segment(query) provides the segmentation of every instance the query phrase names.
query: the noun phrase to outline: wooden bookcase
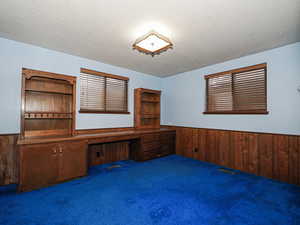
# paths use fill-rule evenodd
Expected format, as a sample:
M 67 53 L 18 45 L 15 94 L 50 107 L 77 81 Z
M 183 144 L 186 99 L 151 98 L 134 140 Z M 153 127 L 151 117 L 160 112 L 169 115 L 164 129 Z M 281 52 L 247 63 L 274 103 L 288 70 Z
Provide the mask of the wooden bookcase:
M 22 94 L 21 117 L 21 138 L 39 137 L 48 136 L 69 136 L 74 135 L 75 127 L 75 113 L 76 91 L 76 77 L 35 70 L 32 70 L 23 68 L 22 73 Z
M 135 101 L 135 115 L 134 113 L 135 121 L 135 128 L 141 129 L 148 128 L 159 128 L 160 126 L 160 101 L 161 91 L 148 89 L 140 88 L 136 89 L 135 89 L 134 95 Z

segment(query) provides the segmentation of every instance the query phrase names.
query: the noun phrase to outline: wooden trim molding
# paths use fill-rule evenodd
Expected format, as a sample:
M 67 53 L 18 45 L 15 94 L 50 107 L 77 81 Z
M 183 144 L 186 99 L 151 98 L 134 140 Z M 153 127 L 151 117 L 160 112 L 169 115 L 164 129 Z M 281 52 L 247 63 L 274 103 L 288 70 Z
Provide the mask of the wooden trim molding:
M 116 79 L 128 81 L 130 79 L 127 77 L 117 75 L 109 74 L 97 71 L 84 68 L 81 68 L 80 71 L 82 73 L 94 75 L 106 77 Z
M 211 112 L 207 111 L 203 112 L 203 114 L 246 114 L 244 115 L 249 114 L 247 115 L 251 114 L 249 115 L 254 114 L 266 114 L 266 115 L 270 113 L 267 111 L 262 110 L 260 111 L 253 111 L 249 110 L 241 111 L 235 110 L 237 111 L 215 111 Z
M 52 79 L 62 80 L 67 81 L 72 84 L 74 84 L 76 81 L 77 77 L 75 76 L 61 74 L 49 72 L 37 70 L 30 69 L 24 68 L 22 68 L 22 73 L 26 79 L 30 79 L 33 77 L 44 77 Z
M 76 135 L 88 134 L 99 133 L 113 132 L 126 131 L 132 131 L 136 129 L 133 127 L 118 127 L 116 128 L 103 128 L 87 129 L 77 129 L 76 131 Z
M 204 79 L 207 79 L 215 77 L 221 76 L 225 74 L 239 73 L 253 70 L 262 69 L 267 67 L 267 63 L 263 63 L 261 64 L 254 65 L 252 66 L 244 67 L 236 69 L 229 70 L 225 71 L 212 74 L 207 75 L 203 76 L 206 78 Z
M 130 114 L 130 112 L 114 111 L 105 111 L 91 110 L 85 109 L 81 109 L 80 108 L 79 113 L 86 113 L 90 114 L 94 113 L 99 114 Z
M 0 134 L 0 185 L 14 184 L 18 182 L 18 172 L 16 144 L 17 142 L 18 134 Z
M 161 92 L 160 90 L 156 90 L 143 88 L 138 88 L 140 91 L 149 93 L 158 94 L 159 94 L 160 96 Z
M 266 62 L 261 64 L 241 68 L 213 74 L 205 75 L 206 89 L 206 102 L 205 106 L 206 108 L 203 114 L 268 114 L 267 107 L 267 66 Z M 217 78 L 221 80 L 215 82 L 213 78 Z

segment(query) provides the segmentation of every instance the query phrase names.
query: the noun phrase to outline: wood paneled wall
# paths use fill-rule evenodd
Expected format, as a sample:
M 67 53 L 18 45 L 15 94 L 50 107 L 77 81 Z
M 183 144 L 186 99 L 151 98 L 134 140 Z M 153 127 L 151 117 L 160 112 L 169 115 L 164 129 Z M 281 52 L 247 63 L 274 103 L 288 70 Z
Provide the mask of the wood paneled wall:
M 128 160 L 129 158 L 129 145 L 130 143 L 126 141 L 122 142 L 108 143 L 90 145 L 89 148 L 89 166 L 101 165 L 102 164 L 116 162 L 122 160 Z
M 16 153 L 15 148 L 16 143 L 18 135 L 17 135 L 11 134 L 13 135 L 0 135 L 0 185 L 4 185 L 13 183 L 17 183 L 18 178 Z
M 176 153 L 180 155 L 212 163 L 223 166 L 266 177 L 294 184 L 300 185 L 300 136 L 275 134 L 232 131 L 209 129 L 180 127 L 171 127 L 177 130 L 176 143 Z
M 169 127 L 176 129 L 177 133 L 176 142 L 176 153 L 188 157 L 217 164 L 222 166 L 236 169 L 262 176 L 300 185 L 300 136 L 273 134 L 231 131 L 183 127 Z M 8 184 L 17 182 L 17 164 L 15 146 L 18 134 L 13 135 L 0 135 L 0 185 Z M 90 131 L 86 130 L 77 132 L 82 134 L 96 131 L 101 132 L 118 130 L 118 127 L 113 129 L 102 129 Z M 120 130 L 130 130 L 134 128 L 120 128 Z M 122 154 L 127 155 L 126 150 L 124 150 Z

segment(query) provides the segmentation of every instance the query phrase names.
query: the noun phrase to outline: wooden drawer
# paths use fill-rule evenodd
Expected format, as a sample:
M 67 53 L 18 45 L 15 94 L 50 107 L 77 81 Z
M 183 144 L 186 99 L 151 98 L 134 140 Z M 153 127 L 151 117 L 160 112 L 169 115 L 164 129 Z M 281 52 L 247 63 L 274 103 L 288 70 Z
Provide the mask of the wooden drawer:
M 142 154 L 142 160 L 148 160 L 156 158 L 161 156 L 159 149 L 155 149 L 157 150 L 153 149 L 155 150 L 144 152 Z
M 167 132 L 165 133 L 161 133 L 160 136 L 160 142 L 163 143 L 171 143 L 175 142 L 176 134 L 175 132 Z
M 158 142 L 160 139 L 160 134 L 158 133 L 156 134 L 146 134 L 141 137 L 142 144 L 143 143 L 154 142 Z
M 153 142 L 143 143 L 142 146 L 142 151 L 150 151 L 154 149 L 159 149 L 160 147 L 160 142 L 156 141 L 158 142 Z
M 174 143 L 170 143 L 162 144 L 160 150 L 162 155 L 167 155 L 176 153 L 175 152 L 175 143 L 173 142 Z

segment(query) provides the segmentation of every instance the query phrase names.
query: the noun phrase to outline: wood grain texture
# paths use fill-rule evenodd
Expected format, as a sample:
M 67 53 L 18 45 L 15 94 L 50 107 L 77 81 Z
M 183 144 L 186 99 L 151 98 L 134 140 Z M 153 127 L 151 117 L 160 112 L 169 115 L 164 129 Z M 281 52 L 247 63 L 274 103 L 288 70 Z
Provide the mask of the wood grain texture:
M 21 137 L 24 138 L 37 136 L 38 137 L 46 136 L 73 135 L 75 134 L 75 124 L 76 94 L 76 77 L 58 74 L 35 70 L 31 70 L 23 68 L 22 73 L 22 87 L 21 91 L 22 95 L 21 108 Z
M 18 135 L 14 134 L 10 135 L 0 135 L 0 185 L 4 185 L 13 183 L 17 183 L 18 178 L 17 165 L 16 167 L 17 160 L 16 147 L 16 143 Z
M 176 153 L 183 156 L 192 158 L 239 170 L 250 173 L 294 184 L 300 185 L 300 136 L 294 135 L 273 134 L 237 131 L 182 127 L 172 126 L 162 126 L 176 130 Z M 197 134 L 197 140 L 194 138 Z
M 19 156 L 20 162 L 19 171 L 20 177 L 18 189 L 20 191 L 27 191 L 44 187 L 67 180 L 74 178 L 83 176 L 87 174 L 87 142 L 83 141 L 73 141 L 71 142 L 55 143 L 47 144 L 25 145 L 19 147 Z
M 160 127 L 160 105 L 161 91 L 149 89 L 139 88 L 138 88 L 134 90 L 134 125 L 136 129 L 158 128 Z
M 102 165 L 100 164 L 110 163 L 122 160 L 128 160 L 129 158 L 129 142 L 125 141 L 123 142 L 109 143 L 90 145 L 89 148 L 89 166 Z
M 19 140 L 19 144 L 23 145 L 40 144 L 48 144 L 52 143 L 57 142 L 88 140 L 88 143 L 92 144 L 95 143 L 110 142 L 128 140 L 137 140 L 143 135 L 153 133 L 159 133 L 167 137 L 169 133 L 173 133 L 174 130 L 164 128 L 160 129 L 151 129 L 141 130 L 143 129 L 136 130 L 132 127 L 125 128 L 108 128 L 85 130 L 78 130 L 76 135 L 72 137 L 39 138 L 31 139 Z M 17 146 L 16 146 L 19 134 L 14 134 L 8 135 L 2 134 L 4 135 L 0 135 L 0 185 L 4 185 L 9 184 L 18 183 L 18 169 L 17 150 Z M 137 152 L 140 148 L 139 140 L 135 143 L 131 143 L 131 148 L 135 148 Z M 169 149 L 174 149 L 174 147 L 168 144 L 167 147 Z
M 271 134 L 261 134 L 263 135 L 259 135 L 259 170 L 258 174 L 265 177 L 272 178 L 273 176 L 273 139 Z
M 289 178 L 289 165 L 288 167 L 289 159 L 289 155 L 288 140 L 288 136 L 276 135 L 277 136 L 273 136 L 273 153 L 274 157 L 273 158 L 274 162 L 273 169 L 273 178 L 276 179 L 286 182 L 288 182 Z
M 206 138 L 207 134 L 207 131 L 204 129 L 198 129 L 198 150 L 197 148 L 198 152 L 197 159 L 200 160 L 205 161 L 207 157 L 206 146 L 207 136 Z M 178 140 L 178 137 L 177 138 Z
M 187 128 L 182 128 L 177 130 L 176 141 L 176 153 L 187 157 L 192 157 L 193 153 L 192 154 L 193 150 L 193 129 Z
M 293 137 L 288 137 L 289 139 L 288 141 L 289 145 L 288 149 L 289 151 L 289 182 L 291 183 L 298 184 L 299 186 L 300 182 L 300 141 L 300 137 L 292 136 Z

